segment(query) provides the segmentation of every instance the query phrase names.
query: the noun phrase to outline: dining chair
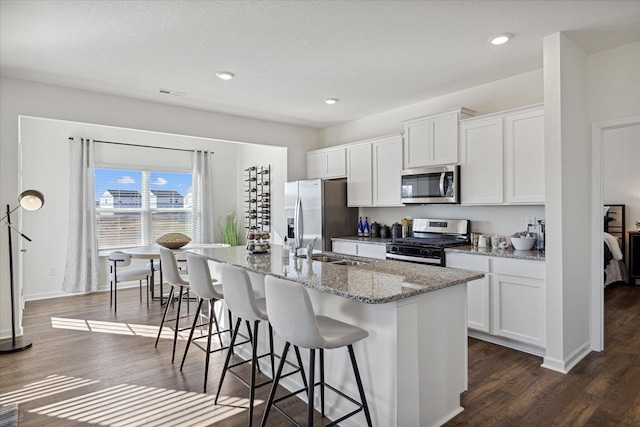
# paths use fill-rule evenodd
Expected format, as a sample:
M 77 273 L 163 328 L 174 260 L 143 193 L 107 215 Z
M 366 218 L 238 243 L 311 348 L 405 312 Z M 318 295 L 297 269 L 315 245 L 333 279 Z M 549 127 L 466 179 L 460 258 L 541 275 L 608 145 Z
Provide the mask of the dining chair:
M 149 278 L 151 274 L 150 269 L 121 269 L 124 267 L 128 267 L 131 263 L 131 256 L 120 251 L 114 251 L 109 254 L 110 270 L 109 278 L 110 284 L 110 307 L 114 306 L 114 312 L 117 312 L 117 290 L 118 282 L 139 280 L 140 296 L 140 302 L 142 302 L 142 280 L 146 280 L 147 286 L 146 297 L 147 307 L 149 303 L 148 293 L 149 295 Z

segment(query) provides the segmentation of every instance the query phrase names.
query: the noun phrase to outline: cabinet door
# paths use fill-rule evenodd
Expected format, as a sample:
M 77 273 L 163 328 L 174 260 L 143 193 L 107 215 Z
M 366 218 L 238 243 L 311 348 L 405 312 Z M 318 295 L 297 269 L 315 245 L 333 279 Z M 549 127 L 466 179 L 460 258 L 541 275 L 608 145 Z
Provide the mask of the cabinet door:
M 478 279 L 467 283 L 467 320 L 468 328 L 490 333 L 490 294 L 489 277 L 487 273 L 484 278 Z M 457 268 L 488 273 L 489 269 L 489 257 L 456 253 L 446 253 L 446 266 L 452 268 Z
M 431 119 L 429 126 L 430 133 L 429 160 L 429 165 L 441 165 L 458 163 L 458 114 L 454 113 Z
M 505 178 L 505 203 L 545 203 L 544 136 L 544 108 L 538 108 L 534 110 L 506 116 L 504 120 Z
M 497 274 L 490 276 L 492 300 L 492 334 L 543 347 L 546 345 L 545 334 L 545 289 L 543 280 Z
M 324 178 L 327 173 L 327 157 L 326 153 L 307 153 L 307 179 Z
M 373 206 L 402 206 L 401 199 L 401 182 L 402 160 L 402 139 L 399 135 L 385 140 L 378 141 L 373 144 Z
M 340 149 L 331 150 L 326 153 L 327 159 L 327 163 L 326 178 L 331 178 L 346 177 L 346 148 L 342 148 Z
M 489 277 L 488 275 L 483 278 L 467 282 L 467 323 L 469 328 L 489 333 L 490 331 L 490 310 Z
M 503 143 L 502 118 L 495 118 L 461 124 L 461 143 L 462 157 L 461 178 L 461 204 L 501 204 L 503 200 Z
M 429 147 L 430 143 L 429 139 L 430 133 L 430 121 L 426 119 L 406 124 L 405 127 L 405 143 L 403 153 L 404 151 L 404 168 L 407 169 L 418 167 L 429 166 Z
M 357 242 L 336 241 L 332 241 L 332 252 L 350 255 L 357 255 Z
M 379 259 L 386 259 L 386 246 L 377 244 L 363 243 L 360 242 L 356 244 L 356 255 L 364 257 Z
M 347 203 L 349 207 L 372 206 L 372 143 L 353 146 L 347 148 Z

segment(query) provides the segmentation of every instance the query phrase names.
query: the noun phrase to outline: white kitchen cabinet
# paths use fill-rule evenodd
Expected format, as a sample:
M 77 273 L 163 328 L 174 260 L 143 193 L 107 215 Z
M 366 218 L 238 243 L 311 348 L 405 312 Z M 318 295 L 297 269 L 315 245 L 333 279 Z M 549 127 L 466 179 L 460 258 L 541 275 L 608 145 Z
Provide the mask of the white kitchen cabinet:
M 503 147 L 502 122 L 501 118 L 489 118 L 470 122 L 466 122 L 461 125 L 461 150 L 462 154 L 461 177 L 461 204 L 501 204 L 503 200 Z
M 346 147 L 342 146 L 338 148 L 332 148 L 313 151 L 307 153 L 307 179 L 322 178 L 337 178 L 346 177 Z
M 355 143 L 347 147 L 347 205 L 353 207 L 388 206 L 402 206 L 401 199 L 402 139 L 400 133 Z
M 405 141 L 403 153 L 403 161 L 404 169 L 458 163 L 459 159 L 458 152 L 459 120 L 473 116 L 476 112 L 461 107 L 432 115 L 415 118 L 404 122 L 405 130 Z
M 460 124 L 461 168 L 461 203 L 467 205 L 526 204 L 544 204 L 544 112 L 542 104 L 531 106 L 464 120 Z
M 467 283 L 467 307 L 469 335 L 477 338 L 538 355 L 543 355 L 546 344 L 546 309 L 545 262 L 538 261 L 458 253 L 446 253 L 446 263 L 448 267 L 484 272 L 486 277 Z
M 399 134 L 375 141 L 373 145 L 373 206 L 403 206 L 401 199 L 401 182 L 402 160 L 402 138 Z
M 538 107 L 532 110 L 509 115 L 504 118 L 505 199 L 505 203 L 544 203 L 545 199 L 544 138 L 544 111 L 542 107 Z
M 370 243 L 359 241 L 350 241 L 338 240 L 340 241 L 332 240 L 332 252 L 349 255 L 366 257 L 378 259 L 386 259 L 386 246 L 382 244 Z
M 489 274 L 489 257 L 472 256 L 455 253 L 446 253 L 446 263 L 447 267 L 477 271 L 486 273 L 485 277 L 471 281 L 467 283 L 467 322 L 468 328 L 477 330 L 489 333 L 491 328 L 490 321 L 490 295 Z
M 373 171 L 373 166 L 372 162 L 373 152 L 371 143 L 365 143 L 347 147 L 346 153 L 347 155 L 347 206 L 354 207 L 372 206 L 373 202 L 373 189 L 372 185 Z

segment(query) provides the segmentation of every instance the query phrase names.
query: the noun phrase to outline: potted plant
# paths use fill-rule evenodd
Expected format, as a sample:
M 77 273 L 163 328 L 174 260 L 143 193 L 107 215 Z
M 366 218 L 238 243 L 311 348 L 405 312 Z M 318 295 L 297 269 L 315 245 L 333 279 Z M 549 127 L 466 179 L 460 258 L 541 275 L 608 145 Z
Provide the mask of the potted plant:
M 640 231 L 640 221 L 636 221 L 635 223 L 637 231 Z
M 237 230 L 236 212 L 230 212 L 223 218 L 225 219 L 219 218 L 218 222 L 220 227 L 221 233 L 221 242 L 233 246 L 237 246 L 241 245 L 240 237 Z

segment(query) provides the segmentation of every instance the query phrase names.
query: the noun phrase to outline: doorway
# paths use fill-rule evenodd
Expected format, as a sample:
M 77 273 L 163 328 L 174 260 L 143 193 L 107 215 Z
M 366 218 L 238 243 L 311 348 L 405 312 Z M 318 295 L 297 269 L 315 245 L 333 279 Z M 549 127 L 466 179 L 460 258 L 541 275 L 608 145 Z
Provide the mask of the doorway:
M 604 347 L 604 289 L 602 281 L 604 271 L 603 262 L 604 251 L 602 240 L 604 229 L 604 224 L 602 212 L 602 207 L 604 203 L 604 151 L 607 132 L 640 125 L 640 115 L 592 123 L 591 164 L 591 272 L 591 323 L 590 327 L 591 343 L 591 349 L 595 351 L 602 351 Z

